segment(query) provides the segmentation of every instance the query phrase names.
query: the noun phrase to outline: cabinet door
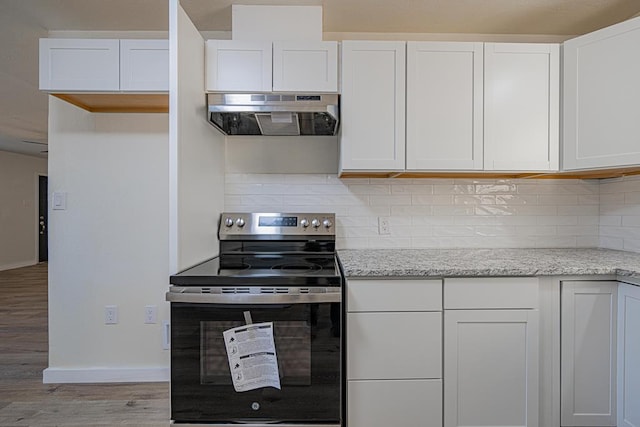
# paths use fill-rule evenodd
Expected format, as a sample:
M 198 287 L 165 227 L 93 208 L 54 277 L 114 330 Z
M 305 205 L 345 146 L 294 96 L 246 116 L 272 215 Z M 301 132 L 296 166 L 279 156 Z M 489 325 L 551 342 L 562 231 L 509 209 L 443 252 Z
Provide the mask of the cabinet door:
M 538 310 L 445 310 L 444 341 L 444 427 L 465 426 L 538 426 Z
M 519 171 L 536 170 L 557 170 L 559 166 L 559 46 L 555 44 L 530 44 L 486 43 L 485 48 L 485 107 L 484 169 L 489 170 L 515 170 Z
M 120 89 L 124 91 L 169 91 L 169 45 L 168 40 L 120 40 Z
M 328 92 L 338 92 L 338 51 L 337 42 L 328 41 L 322 42 L 273 42 L 273 91 Z
M 621 283 L 618 289 L 618 387 L 618 404 L 617 408 L 618 418 L 618 427 L 635 427 L 640 426 L 640 307 L 640 287 Z
M 342 170 L 405 170 L 405 68 L 406 42 L 372 41 L 343 41 L 342 46 L 342 77 L 340 157 Z
M 40 39 L 39 61 L 39 85 L 41 90 L 48 91 L 116 91 L 120 90 L 119 75 L 119 40 L 109 39 Z
M 640 97 L 640 48 L 640 18 L 636 18 L 565 42 L 563 48 L 563 168 L 567 170 L 600 167 L 610 167 L 640 164 L 640 121 L 638 117 L 638 101 Z
M 272 91 L 272 42 L 252 42 L 228 40 L 207 40 L 206 45 L 206 91 L 245 91 L 268 92 Z
M 451 169 L 470 170 L 483 168 L 483 43 L 443 42 L 408 42 L 407 47 L 407 169 Z
M 348 381 L 347 386 L 348 406 L 347 415 L 349 427 L 386 427 L 395 426 L 428 427 L 442 427 L 442 380 L 388 380 L 386 381 Z
M 566 426 L 616 426 L 615 410 L 616 398 L 615 378 L 616 370 L 615 344 L 616 340 L 616 282 L 570 282 L 566 281 L 562 283 L 561 312 L 561 425 Z
M 442 312 L 375 312 L 371 313 L 347 313 L 347 376 L 348 380 L 375 379 L 429 379 L 442 377 Z

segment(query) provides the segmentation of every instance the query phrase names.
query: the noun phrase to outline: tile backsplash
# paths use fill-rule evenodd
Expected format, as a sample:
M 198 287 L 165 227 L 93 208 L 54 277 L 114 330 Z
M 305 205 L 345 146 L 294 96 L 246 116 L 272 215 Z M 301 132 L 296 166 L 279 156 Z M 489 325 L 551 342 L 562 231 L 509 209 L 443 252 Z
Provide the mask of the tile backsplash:
M 600 184 L 597 180 L 449 179 L 341 179 L 332 174 L 245 174 L 227 173 L 226 178 L 225 210 L 230 211 L 336 212 L 337 218 L 337 244 L 339 248 L 443 248 L 464 247 L 468 248 L 531 247 L 595 247 L 601 244 L 607 247 L 624 247 L 625 241 L 633 247 L 640 248 L 640 207 L 620 203 L 617 184 L 629 189 L 629 201 L 640 203 L 640 180 L 633 182 L 635 187 L 625 181 Z M 601 217 L 601 186 L 603 200 L 610 199 L 626 210 L 614 210 Z M 619 229 L 636 223 L 638 233 L 635 241 L 616 236 L 626 234 Z M 390 235 L 379 235 L 378 222 L 380 217 L 389 217 Z M 609 233 L 605 236 L 600 235 L 602 227 Z
M 609 179 L 600 181 L 600 239 L 599 246 L 612 249 L 621 249 L 640 253 L 640 176 L 631 176 L 618 179 Z

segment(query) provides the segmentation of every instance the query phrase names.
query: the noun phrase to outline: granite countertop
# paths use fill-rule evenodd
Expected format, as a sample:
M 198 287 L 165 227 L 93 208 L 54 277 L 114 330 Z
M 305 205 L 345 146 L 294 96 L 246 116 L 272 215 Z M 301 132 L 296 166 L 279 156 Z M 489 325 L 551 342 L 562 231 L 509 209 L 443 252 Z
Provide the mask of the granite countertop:
M 574 275 L 615 275 L 640 278 L 640 253 L 603 249 L 578 249 L 361 249 L 338 250 L 338 254 L 347 278 L 360 277 L 385 277 L 389 276 L 426 277 L 467 277 L 490 276 L 551 276 Z

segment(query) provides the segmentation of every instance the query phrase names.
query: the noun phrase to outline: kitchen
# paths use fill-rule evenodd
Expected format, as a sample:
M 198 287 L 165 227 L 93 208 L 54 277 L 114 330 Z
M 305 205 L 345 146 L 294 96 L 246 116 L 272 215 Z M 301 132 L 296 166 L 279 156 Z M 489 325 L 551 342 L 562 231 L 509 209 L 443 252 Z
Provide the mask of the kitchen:
M 167 275 L 216 252 L 217 215 L 202 215 L 202 211 L 216 213 L 226 210 L 335 211 L 339 217 L 338 248 L 423 247 L 587 247 L 600 246 L 633 249 L 633 233 L 625 233 L 623 225 L 633 225 L 634 178 L 608 182 L 569 180 L 556 181 L 494 178 L 490 179 L 461 178 L 401 179 L 359 178 L 339 179 L 336 174 L 338 154 L 336 141 L 317 140 L 298 144 L 274 142 L 267 145 L 243 138 L 226 142 L 196 114 L 183 118 L 191 123 L 177 122 L 177 117 L 156 116 L 90 115 L 52 97 L 52 112 L 61 124 L 51 132 L 50 177 L 56 177 L 50 190 L 68 193 L 69 210 L 52 218 L 52 230 L 68 230 L 68 236 L 52 235 L 59 258 L 51 260 L 51 284 L 62 293 L 52 299 L 52 332 L 50 374 L 75 374 L 96 380 L 103 376 L 142 379 L 166 379 L 167 355 L 161 349 L 161 324 L 147 325 L 134 321 L 140 308 L 149 304 L 160 307 L 159 319 L 169 318 L 163 300 Z M 180 87 L 192 92 L 169 101 L 196 111 L 203 108 L 202 91 L 179 81 Z M 109 327 L 102 326 L 102 306 L 116 303 L 120 308 L 120 325 Z M 117 242 L 130 240 L 121 226 L 128 222 L 145 225 L 145 235 L 123 248 Z M 95 335 L 109 348 L 129 347 L 127 352 L 106 352 L 99 346 L 93 354 L 83 347 Z M 76 259 L 84 268 L 66 272 L 63 259 Z M 77 317 L 95 319 L 96 329 L 76 326 Z M 78 312 L 71 311 L 63 295 L 78 295 Z M 75 242 L 85 240 L 105 242 L 101 247 L 88 250 Z M 203 70 L 204 60 L 187 52 L 194 70 Z M 165 133 L 190 142 L 189 146 L 172 146 Z M 379 218 L 389 218 L 389 235 L 379 234 Z M 117 272 L 99 260 L 121 258 Z M 103 213 L 92 219 L 105 227 L 91 228 L 96 223 L 88 220 L 97 204 Z M 177 162 L 178 152 L 185 168 L 177 164 L 168 172 L 161 167 L 169 161 Z M 133 181 L 141 191 L 135 197 L 126 193 Z M 175 188 L 161 188 L 154 183 L 171 179 Z M 95 145 L 87 148 L 87 137 L 97 130 Z M 141 273 L 135 267 L 143 260 L 149 269 Z M 171 218 L 158 215 L 158 211 L 168 212 L 173 199 Z M 287 150 L 295 162 L 277 156 Z M 142 178 L 136 171 L 143 165 L 148 175 Z M 175 15 L 178 25 L 185 25 L 184 16 Z M 140 345 L 136 351 L 129 349 L 133 341 Z M 112 152 L 129 153 L 127 160 Z M 167 237 L 156 230 L 172 230 Z M 167 243 L 172 250 L 168 255 L 163 249 Z M 86 302 L 99 294 L 95 304 Z M 114 165 L 121 174 L 113 176 Z M 199 101 L 190 105 L 189 97 Z M 61 168 L 75 164 L 71 170 Z

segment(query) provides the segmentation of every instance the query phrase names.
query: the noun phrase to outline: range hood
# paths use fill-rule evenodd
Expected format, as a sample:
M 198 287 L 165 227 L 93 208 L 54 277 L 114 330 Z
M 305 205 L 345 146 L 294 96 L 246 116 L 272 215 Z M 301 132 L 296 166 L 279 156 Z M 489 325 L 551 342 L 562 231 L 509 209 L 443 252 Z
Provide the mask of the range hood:
M 337 134 L 339 122 L 339 94 L 309 94 L 275 93 L 250 94 L 242 93 L 209 93 L 207 97 L 209 122 L 224 134 L 229 135 L 254 135 L 277 136 L 307 135 L 324 136 Z

